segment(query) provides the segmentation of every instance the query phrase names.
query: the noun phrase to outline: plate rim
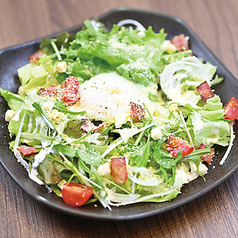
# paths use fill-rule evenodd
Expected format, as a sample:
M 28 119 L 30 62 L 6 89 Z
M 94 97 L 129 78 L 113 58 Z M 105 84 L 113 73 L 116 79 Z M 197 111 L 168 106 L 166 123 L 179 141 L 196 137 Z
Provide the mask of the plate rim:
M 7 166 L 3 162 L 0 155 L 0 162 L 3 168 L 7 171 L 10 176 L 16 183 L 19 187 L 31 197 L 38 202 L 54 210 L 62 212 L 66 214 L 75 216 L 83 218 L 93 219 L 110 220 L 134 220 L 143 218 L 163 213 L 182 206 L 200 197 L 213 189 L 226 180 L 237 171 L 238 165 L 230 170 L 224 176 L 208 187 L 206 187 L 198 193 L 191 196 L 183 200 L 179 200 L 178 202 L 171 205 L 160 208 L 153 211 L 144 212 L 139 214 L 133 215 L 113 215 L 115 216 L 102 215 L 99 213 L 94 213 L 88 214 L 91 212 L 78 210 L 74 208 L 70 208 L 65 206 L 59 206 L 44 198 L 35 194 L 30 191 L 20 183 L 17 180 L 11 173 Z M 181 18 L 174 16 L 162 13 L 146 10 L 131 8 L 119 7 L 108 11 L 96 17 L 97 19 L 101 19 L 114 14 L 118 12 L 127 12 L 144 13 L 156 15 L 178 21 L 192 34 L 195 36 L 201 46 L 205 47 L 206 51 L 210 53 L 215 60 L 221 64 L 228 75 L 230 75 L 232 80 L 237 80 L 228 69 L 206 45 L 200 38 L 185 21 Z M 40 40 L 44 39 L 46 37 L 54 37 L 61 33 L 61 32 L 70 31 L 81 28 L 83 26 L 83 22 L 74 26 L 54 33 L 49 35 L 32 40 L 27 42 L 6 47 L 0 50 L 0 56 L 6 51 L 24 47 L 30 45 L 35 44 L 39 44 Z

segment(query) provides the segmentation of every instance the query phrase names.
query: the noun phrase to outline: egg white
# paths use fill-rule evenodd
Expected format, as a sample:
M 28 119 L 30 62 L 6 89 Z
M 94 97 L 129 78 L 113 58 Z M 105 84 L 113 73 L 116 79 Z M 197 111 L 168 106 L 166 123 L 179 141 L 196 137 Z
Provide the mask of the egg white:
M 146 87 L 140 84 L 136 84 L 126 79 L 115 72 L 106 73 L 100 74 L 81 84 L 79 89 L 80 99 L 77 103 L 71 106 L 70 110 L 80 110 L 85 109 L 87 112 L 87 116 L 91 119 L 100 120 L 105 121 L 111 123 L 115 123 L 116 127 L 118 127 L 128 120 L 130 119 L 130 102 L 133 102 L 142 105 L 143 102 L 151 106 L 152 102 L 148 99 L 147 94 L 155 87 Z

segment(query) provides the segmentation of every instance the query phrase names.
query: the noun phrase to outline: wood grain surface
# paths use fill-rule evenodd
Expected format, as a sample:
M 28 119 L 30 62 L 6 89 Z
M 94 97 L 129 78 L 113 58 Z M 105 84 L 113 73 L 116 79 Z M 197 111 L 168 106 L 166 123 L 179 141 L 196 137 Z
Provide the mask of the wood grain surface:
M 57 212 L 38 203 L 21 190 L 0 165 L 0 237 L 6 238 L 63 237 L 137 237 L 205 237 L 238 237 L 238 171 L 225 182 L 200 198 L 174 210 L 161 214 L 143 219 L 127 221 L 101 221 L 77 218 Z M 234 75 L 238 79 L 238 0 L 146 0 L 105 0 L 101 1 L 97 0 L 0 0 L 0 49 L 48 35 L 80 23 L 89 18 L 97 16 L 117 7 L 128 7 L 154 11 L 180 17 L 195 31 L 206 44 Z

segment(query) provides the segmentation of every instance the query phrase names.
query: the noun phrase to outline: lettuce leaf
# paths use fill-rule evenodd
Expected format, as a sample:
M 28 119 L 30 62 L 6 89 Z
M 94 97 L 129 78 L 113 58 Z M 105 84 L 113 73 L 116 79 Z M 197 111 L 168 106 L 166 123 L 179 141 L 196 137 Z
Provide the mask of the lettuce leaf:
M 22 85 L 22 86 L 26 92 L 30 90 L 36 90 L 38 86 L 45 87 L 49 86 L 53 84 L 58 84 L 58 82 L 56 78 L 57 76 L 56 65 L 54 65 L 51 57 L 46 55 L 44 55 L 40 57 L 38 64 L 33 64 L 31 63 L 24 66 L 18 69 L 18 73 L 19 79 Z
M 194 142 L 195 146 L 199 146 L 202 143 L 209 147 L 215 144 L 226 146 L 229 144 L 230 136 L 230 128 L 228 122 L 223 118 L 224 110 L 221 102 L 219 96 L 215 96 L 215 97 L 208 99 L 206 103 L 203 108 L 199 109 L 194 109 L 191 113 L 188 118 L 188 123 L 192 122 L 191 123 L 193 127 Z
M 4 90 L 1 87 L 0 89 L 0 93 L 2 97 L 4 97 L 7 102 L 9 107 L 10 107 L 10 109 L 16 112 L 21 109 L 24 103 L 24 98 L 17 94 L 12 93 L 8 91 Z

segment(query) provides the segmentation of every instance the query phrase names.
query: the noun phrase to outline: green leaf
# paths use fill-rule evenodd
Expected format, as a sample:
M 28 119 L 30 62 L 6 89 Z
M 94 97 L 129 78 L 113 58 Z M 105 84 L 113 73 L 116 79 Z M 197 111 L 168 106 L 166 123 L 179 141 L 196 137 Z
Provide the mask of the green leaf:
M 65 170 L 65 166 L 64 166 L 56 161 L 50 157 L 46 157 L 42 162 L 37 168 L 38 173 L 38 177 L 46 184 L 56 184 L 61 181 L 61 177 L 60 175 L 61 171 Z
M 84 162 L 92 166 L 98 167 L 101 163 L 103 158 L 102 157 L 100 153 L 96 150 L 94 148 L 90 143 L 86 142 L 81 142 L 86 146 L 86 150 L 77 150 L 77 156 L 81 158 Z
M 55 144 L 53 148 L 55 152 L 59 153 L 63 153 L 62 154 L 71 158 L 75 157 L 77 152 L 78 151 L 70 146 L 59 144 Z
M 4 90 L 1 87 L 0 89 L 0 93 L 2 97 L 4 97 L 8 104 L 9 108 L 16 112 L 21 109 L 24 103 L 23 97 L 22 99 L 18 94 L 15 94 L 8 91 Z
M 50 55 L 54 53 L 53 47 L 52 47 L 51 43 L 51 39 L 47 38 L 46 38 L 42 40 L 40 44 L 40 50 L 44 53 L 48 55 Z
M 202 143 L 209 147 L 210 147 L 214 144 L 216 144 L 224 146 L 228 145 L 230 138 L 230 129 L 229 124 L 225 121 L 223 116 L 224 114 L 224 110 L 221 102 L 219 96 L 215 96 L 215 97 L 208 99 L 205 105 L 201 109 L 193 110 L 190 114 L 188 118 L 187 123 L 191 123 L 193 127 L 194 141 L 195 146 L 198 147 Z
M 134 166 L 142 167 L 146 167 L 147 164 L 149 159 L 150 151 L 150 137 L 148 137 L 146 144 L 145 144 L 139 148 L 139 150 L 135 153 L 130 156 L 130 160 L 136 165 Z
M 65 107 L 64 103 L 61 101 L 59 101 L 58 98 L 54 105 L 53 109 L 55 109 L 59 111 L 60 112 L 66 113 L 74 115 L 74 114 L 77 115 L 82 115 L 86 114 L 86 111 L 85 110 L 79 111 L 71 111 Z
M 48 117 L 44 110 L 42 109 L 39 103 L 35 102 L 31 105 L 41 114 L 41 115 L 44 119 L 46 123 L 47 123 L 50 128 L 56 131 L 57 131 L 57 130 L 54 125 Z
M 177 196 L 180 192 L 181 191 L 175 190 L 173 191 L 167 195 L 161 197 L 157 197 L 146 200 L 148 202 L 164 202 L 169 201 L 177 197 Z
M 87 29 L 91 35 L 97 34 L 97 32 L 93 26 L 92 25 L 91 21 L 90 20 L 86 20 L 85 22 L 84 20 L 84 24 L 87 28 Z
M 163 150 L 162 146 L 163 142 L 161 139 L 155 146 L 154 149 L 153 157 L 158 164 L 160 165 L 160 169 L 165 179 L 171 186 L 174 184 L 175 180 L 175 173 L 177 164 L 182 158 L 182 153 L 180 150 L 176 158 L 171 157 L 171 156 L 167 151 Z
M 59 51 L 63 46 L 63 48 L 68 49 L 69 45 L 70 47 L 70 42 L 72 42 L 75 38 L 75 34 L 68 35 L 70 34 L 66 32 L 64 32 L 60 34 L 55 38 L 57 39 L 52 39 L 46 38 L 41 41 L 40 46 L 40 50 L 44 53 L 48 55 L 52 55 L 55 51 L 52 45 L 52 41 L 54 41 L 57 48 Z

